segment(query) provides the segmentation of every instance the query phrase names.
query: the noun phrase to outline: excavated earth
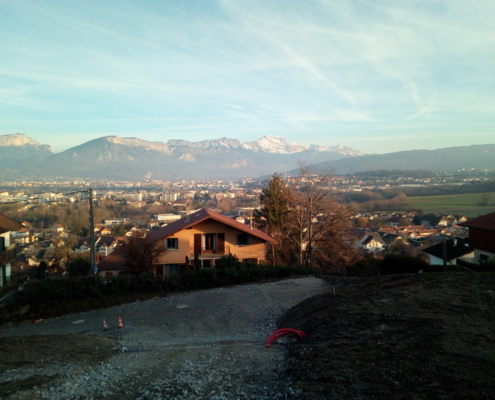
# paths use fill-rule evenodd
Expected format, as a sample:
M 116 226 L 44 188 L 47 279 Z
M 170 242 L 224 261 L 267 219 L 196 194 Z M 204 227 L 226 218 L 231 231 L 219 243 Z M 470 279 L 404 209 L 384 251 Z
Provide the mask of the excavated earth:
M 306 298 L 327 291 L 329 286 L 324 280 L 312 277 L 293 279 L 178 294 L 57 318 L 44 320 L 36 324 L 31 323 L 1 328 L 0 333 L 0 397 L 12 399 L 200 399 L 287 399 L 300 396 L 287 379 L 282 379 L 287 350 L 281 345 L 266 347 L 267 339 L 276 328 L 276 322 L 288 309 Z M 116 327 L 119 315 L 123 322 L 124 328 Z M 102 330 L 103 318 L 108 326 L 108 330 Z
M 495 399 L 495 273 L 439 273 L 434 274 L 394 275 L 354 282 L 333 292 L 320 295 L 304 301 L 285 314 L 280 324 L 303 330 L 306 334 L 305 339 L 289 345 L 287 373 L 302 389 L 299 399 Z
M 374 278 L 329 278 L 325 280 L 309 277 L 179 294 L 31 323 L 0 327 L 0 398 L 13 399 L 342 399 L 489 399 L 495 398 L 495 274 L 491 273 L 436 274 L 397 275 Z M 267 337 L 278 327 L 288 327 L 302 330 L 307 334 L 300 340 L 290 335 L 266 348 Z M 124 328 L 117 328 L 117 316 L 122 316 Z M 102 330 L 102 319 L 107 321 L 109 330 Z

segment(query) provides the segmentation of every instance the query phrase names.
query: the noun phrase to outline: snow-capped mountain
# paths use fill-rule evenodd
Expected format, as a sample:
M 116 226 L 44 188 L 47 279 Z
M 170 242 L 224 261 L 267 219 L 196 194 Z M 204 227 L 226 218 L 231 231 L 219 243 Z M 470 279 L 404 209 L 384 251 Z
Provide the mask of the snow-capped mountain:
M 176 139 L 170 139 L 167 143 L 168 146 L 186 146 L 198 148 L 206 149 L 210 147 L 216 147 L 223 146 L 229 148 L 236 148 L 241 146 L 240 140 L 235 139 L 231 139 L 224 137 L 219 139 L 213 140 L 207 140 L 196 142 L 192 142 L 184 140 Z
M 108 136 L 93 140 L 56 154 L 46 150 L 41 156 L 35 157 L 19 153 L 14 162 L 12 157 L 7 165 L 9 178 L 18 173 L 18 177 L 57 176 L 89 178 L 103 178 L 124 180 L 155 179 L 212 179 L 253 177 L 287 171 L 294 168 L 298 161 L 315 163 L 334 160 L 361 155 L 359 151 L 337 146 L 327 148 L 313 145 L 309 147 L 287 142 L 284 138 L 276 136 L 266 136 L 256 141 L 242 143 L 236 139 L 224 138 L 194 142 L 173 139 L 166 142 L 151 142 L 137 138 L 124 138 L 116 136 Z M 8 135 L 16 138 L 0 137 L 0 160 L 10 147 L 1 144 L 26 143 L 17 148 L 44 146 L 24 135 Z
M 327 152 L 333 152 L 349 156 L 362 156 L 363 154 L 361 151 L 353 149 L 349 147 L 337 145 L 331 146 L 321 146 L 313 144 L 309 146 L 309 150 Z
M 304 146 L 293 143 L 287 143 L 286 139 L 278 136 L 267 135 L 262 138 L 256 141 L 243 143 L 242 147 L 249 150 L 262 151 L 267 153 L 290 154 L 301 152 L 308 149 Z
M 230 139 L 225 137 L 213 140 L 206 140 L 197 142 L 193 142 L 177 139 L 172 139 L 168 141 L 166 145 L 170 148 L 179 146 L 186 147 L 191 147 L 205 149 L 223 146 L 229 148 L 241 148 L 258 152 L 285 154 L 292 154 L 301 152 L 308 150 L 319 152 L 330 152 L 348 156 L 360 156 L 363 154 L 358 150 L 343 146 L 321 146 L 312 144 L 308 147 L 294 143 L 288 143 L 286 139 L 279 136 L 267 135 L 255 141 L 250 141 L 242 143 L 237 139 Z

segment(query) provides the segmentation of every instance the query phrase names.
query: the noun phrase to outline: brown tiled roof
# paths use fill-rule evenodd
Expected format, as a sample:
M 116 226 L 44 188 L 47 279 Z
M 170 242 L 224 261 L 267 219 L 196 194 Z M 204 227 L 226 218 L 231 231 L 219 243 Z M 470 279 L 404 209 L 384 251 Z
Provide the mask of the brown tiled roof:
M 5 215 L 0 213 L 0 234 L 11 231 L 16 231 L 22 228 L 23 228 L 22 224 L 17 222 L 6 216 Z
M 399 230 L 404 230 L 402 229 L 410 230 L 421 229 L 425 229 L 425 226 L 423 225 L 409 225 L 407 226 L 397 226 L 396 228 Z
M 260 230 L 251 228 L 247 225 L 236 221 L 217 212 L 204 208 L 194 213 L 189 215 L 188 215 L 157 230 L 152 231 L 146 236 L 148 240 L 153 242 L 174 234 L 182 230 L 193 226 L 208 219 L 212 219 L 254 236 L 276 245 L 277 241 Z
M 382 238 L 378 232 L 370 232 L 363 241 L 362 243 L 363 245 L 367 244 L 373 240 L 376 240 L 378 243 L 383 244 L 384 244 L 384 242 Z
M 493 212 L 470 220 L 466 222 L 458 224 L 461 226 L 463 226 L 471 228 L 475 228 L 485 230 L 495 231 L 495 212 Z
M 108 235 L 98 237 L 97 244 L 103 244 L 107 246 L 111 246 L 113 243 L 117 241 L 117 240 L 114 236 Z
M 102 260 L 97 264 L 99 270 L 114 270 L 123 269 L 125 265 L 126 261 L 123 257 L 123 246 L 119 246 L 110 254 Z

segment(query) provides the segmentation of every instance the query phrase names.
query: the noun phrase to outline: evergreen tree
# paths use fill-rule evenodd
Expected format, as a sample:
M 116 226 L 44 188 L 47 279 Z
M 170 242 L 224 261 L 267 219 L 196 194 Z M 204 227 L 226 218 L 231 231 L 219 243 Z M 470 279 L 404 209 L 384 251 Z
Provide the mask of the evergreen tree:
M 37 278 L 40 279 L 44 279 L 46 276 L 47 268 L 47 264 L 45 261 L 41 261 L 38 267 L 37 272 Z
M 254 219 L 257 227 L 271 236 L 279 242 L 277 246 L 270 246 L 268 254 L 269 261 L 274 264 L 281 263 L 290 263 L 290 255 L 292 252 L 288 247 L 289 243 L 286 239 L 289 232 L 288 223 L 290 212 L 290 206 L 289 202 L 290 196 L 290 192 L 286 183 L 279 175 L 274 174 L 271 178 L 267 186 L 263 188 L 259 198 L 260 202 L 260 210 L 255 210 Z

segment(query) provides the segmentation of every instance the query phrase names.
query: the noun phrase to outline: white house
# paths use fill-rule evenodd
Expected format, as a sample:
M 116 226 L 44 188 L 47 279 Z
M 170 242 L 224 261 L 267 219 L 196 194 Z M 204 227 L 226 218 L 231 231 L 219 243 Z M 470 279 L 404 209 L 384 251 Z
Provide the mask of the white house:
M 11 263 L 15 258 L 15 244 L 11 244 L 11 233 L 24 227 L 19 223 L 0 213 L 0 283 L 0 287 L 9 282 L 11 273 Z

